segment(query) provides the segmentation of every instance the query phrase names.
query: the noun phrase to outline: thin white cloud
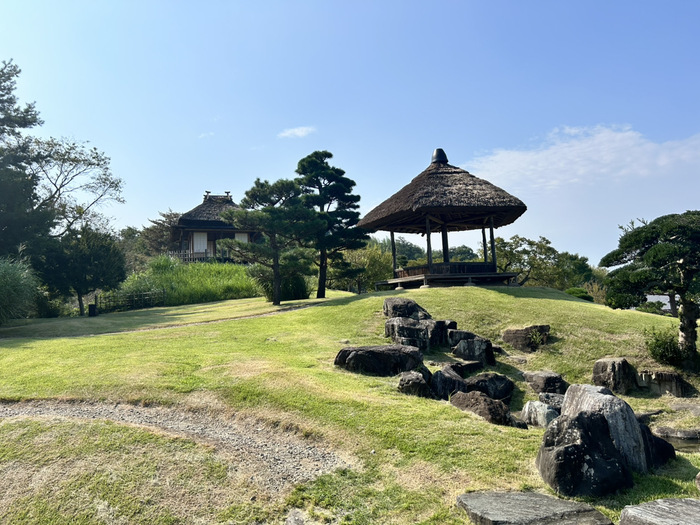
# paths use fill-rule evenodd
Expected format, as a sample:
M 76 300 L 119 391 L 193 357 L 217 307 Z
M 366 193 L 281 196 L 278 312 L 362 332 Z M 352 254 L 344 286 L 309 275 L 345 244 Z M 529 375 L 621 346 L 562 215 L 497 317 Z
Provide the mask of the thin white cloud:
M 278 138 L 301 138 L 305 137 L 310 134 L 316 132 L 316 128 L 312 126 L 300 126 L 302 127 L 290 128 L 284 130 L 278 134 Z
M 206 133 L 201 133 L 198 137 L 198 139 L 204 139 L 209 138 L 214 136 L 216 134 L 213 132 L 204 132 Z
M 597 126 L 588 128 L 565 127 L 553 130 L 544 140 L 528 149 L 497 150 L 481 155 L 463 167 L 478 177 L 485 179 L 524 201 L 529 209 L 519 220 L 498 232 L 505 238 L 516 233 L 529 238 L 548 237 L 556 249 L 588 256 L 595 265 L 604 254 L 616 248 L 619 234 L 618 226 L 640 218 L 651 220 L 662 215 L 700 208 L 700 134 L 673 141 L 655 142 L 630 127 Z
M 577 184 L 586 185 L 648 177 L 661 178 L 700 167 L 700 133 L 683 140 L 655 143 L 629 127 L 614 127 L 599 126 L 591 128 L 568 128 L 555 129 L 542 144 L 530 150 L 496 150 L 480 157 L 470 164 L 469 169 L 479 176 L 493 182 L 500 181 L 550 192 L 563 185 Z

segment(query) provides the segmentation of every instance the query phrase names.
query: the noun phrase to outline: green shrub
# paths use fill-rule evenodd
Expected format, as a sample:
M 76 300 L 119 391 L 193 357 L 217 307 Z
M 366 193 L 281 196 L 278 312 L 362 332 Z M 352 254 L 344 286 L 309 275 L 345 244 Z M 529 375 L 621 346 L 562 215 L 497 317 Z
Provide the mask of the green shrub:
M 310 295 L 310 292 L 306 277 L 300 273 L 282 270 L 282 275 L 280 292 L 281 296 L 280 301 L 286 301 L 308 299 Z M 253 264 L 248 267 L 248 275 L 252 277 L 258 283 L 264 294 L 267 301 L 273 301 L 273 277 L 271 269 L 259 264 Z
M 649 301 L 642 304 L 636 308 L 637 311 L 659 315 L 670 315 L 663 311 L 664 303 L 661 301 Z
M 0 261 L 0 324 L 4 324 L 7 320 L 26 317 L 33 309 L 38 291 L 38 282 L 29 265 L 24 262 L 2 257 Z
M 672 328 L 665 330 L 659 330 L 653 329 L 644 331 L 646 348 L 653 359 L 660 363 L 675 366 L 681 366 L 683 362 L 690 357 L 687 351 L 679 346 L 677 331 Z
M 594 297 L 590 295 L 586 289 L 577 287 L 573 287 L 575 288 L 570 288 L 565 291 L 565 293 L 584 300 L 592 302 L 594 301 Z

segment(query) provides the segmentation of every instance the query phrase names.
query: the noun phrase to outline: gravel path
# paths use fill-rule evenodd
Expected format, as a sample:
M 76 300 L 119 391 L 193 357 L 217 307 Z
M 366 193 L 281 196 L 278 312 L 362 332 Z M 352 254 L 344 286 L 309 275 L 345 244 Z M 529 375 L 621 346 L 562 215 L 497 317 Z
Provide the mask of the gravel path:
M 123 404 L 53 401 L 28 401 L 11 403 L 0 402 L 0 418 L 24 417 L 53 417 L 82 420 L 109 420 L 115 422 L 146 427 L 214 446 L 217 450 L 235 455 L 237 467 L 251 473 L 250 481 L 271 493 L 283 492 L 295 484 L 309 481 L 324 473 L 351 466 L 348 459 L 322 445 L 303 438 L 292 432 L 277 428 L 273 429 L 261 423 L 244 419 L 217 418 L 210 415 L 162 407 L 146 407 Z

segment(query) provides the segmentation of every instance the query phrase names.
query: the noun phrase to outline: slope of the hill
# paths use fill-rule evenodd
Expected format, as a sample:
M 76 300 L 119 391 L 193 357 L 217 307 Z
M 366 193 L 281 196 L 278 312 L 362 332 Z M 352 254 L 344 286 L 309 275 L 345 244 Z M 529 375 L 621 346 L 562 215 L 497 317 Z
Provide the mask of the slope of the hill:
M 495 427 L 444 402 L 403 396 L 396 389 L 397 379 L 356 375 L 334 368 L 333 359 L 343 345 L 384 344 L 382 305 L 387 293 L 329 299 L 311 308 L 286 311 L 271 316 L 247 317 L 237 300 L 197 308 L 196 322 L 189 325 L 187 311 L 180 309 L 172 317 L 163 308 L 143 313 L 137 324 L 150 327 L 148 331 L 133 331 L 135 321 L 124 322 L 119 313 L 100 317 L 99 334 L 90 334 L 89 319 L 70 337 L 43 338 L 21 337 L 0 339 L 0 398 L 7 402 L 33 399 L 82 401 L 107 405 L 137 404 L 249 423 L 241 427 L 275 435 L 275 444 L 286 436 L 337 451 L 352 466 L 330 473 L 317 473 L 290 493 L 272 494 L 237 467 L 242 458 L 214 441 L 198 437 L 196 425 L 185 434 L 143 420 L 144 429 L 120 422 L 104 425 L 71 416 L 56 421 L 35 415 L 0 419 L 0 474 L 14 481 L 12 491 L 0 492 L 0 522 L 68 521 L 77 522 L 172 523 L 185 522 L 282 523 L 292 507 L 304 510 L 308 523 L 464 523 L 464 515 L 453 505 L 457 494 L 479 489 L 547 490 L 533 465 L 543 430 Z M 643 349 L 643 329 L 669 327 L 673 320 L 636 312 L 614 311 L 549 289 L 455 287 L 400 292 L 425 307 L 436 319 L 454 319 L 459 326 L 500 343 L 502 330 L 536 324 L 551 325 L 551 342 L 532 355 L 506 349 L 516 360 L 501 356 L 495 370 L 510 376 L 518 386 L 513 411 L 535 396 L 521 380 L 520 371 L 546 369 L 561 372 L 570 383 L 589 382 L 594 360 L 607 356 L 626 356 L 637 368 L 655 366 Z M 593 503 L 614 519 L 626 504 L 658 497 L 698 496 L 692 481 L 700 466 L 699 454 L 683 454 L 668 467 L 638 480 L 633 490 Z M 700 426 L 699 418 L 670 410 L 674 398 L 633 395 L 624 398 L 638 411 L 662 410 L 658 421 Z M 452 358 L 446 348 L 424 356 L 434 367 Z M 252 301 L 251 312 L 259 312 L 262 305 Z

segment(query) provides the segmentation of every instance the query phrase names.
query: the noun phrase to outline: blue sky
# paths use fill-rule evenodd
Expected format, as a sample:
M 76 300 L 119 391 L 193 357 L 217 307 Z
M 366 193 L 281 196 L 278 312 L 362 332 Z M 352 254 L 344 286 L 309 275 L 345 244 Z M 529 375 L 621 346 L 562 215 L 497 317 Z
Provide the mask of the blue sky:
M 147 225 L 161 210 L 188 211 L 200 202 L 205 189 L 219 194 L 230 190 L 237 202 L 257 177 L 270 180 L 293 177 L 298 159 L 323 148 L 335 154 L 331 162 L 356 181 L 363 214 L 393 194 L 429 165 L 433 149 L 444 148 L 451 162 L 523 199 L 529 210 L 514 224 L 496 231 L 501 236 L 547 237 L 556 249 L 587 256 L 593 265 L 617 245 L 620 224 L 700 207 L 700 2 L 688 0 L 648 1 L 604 0 L 325 1 L 3 0 L 0 4 L 0 60 L 13 60 L 23 70 L 16 90 L 22 102 L 35 101 L 45 123 L 35 134 L 86 140 L 111 157 L 113 172 L 125 180 L 125 203 L 104 209 L 116 228 Z M 480 233 L 451 235 L 450 243 L 477 246 Z M 406 236 L 420 245 L 421 237 Z

